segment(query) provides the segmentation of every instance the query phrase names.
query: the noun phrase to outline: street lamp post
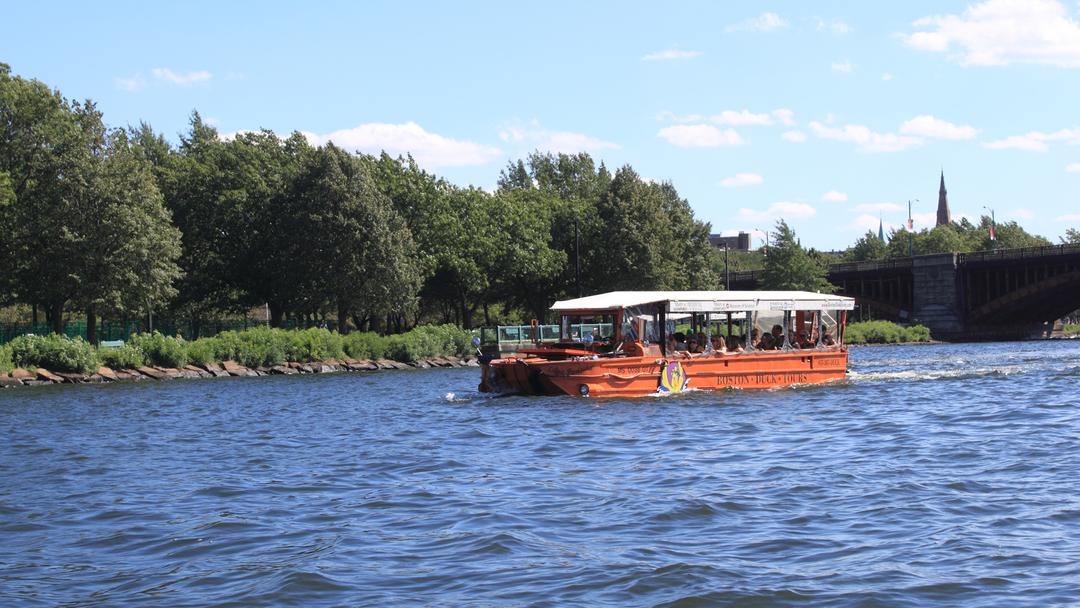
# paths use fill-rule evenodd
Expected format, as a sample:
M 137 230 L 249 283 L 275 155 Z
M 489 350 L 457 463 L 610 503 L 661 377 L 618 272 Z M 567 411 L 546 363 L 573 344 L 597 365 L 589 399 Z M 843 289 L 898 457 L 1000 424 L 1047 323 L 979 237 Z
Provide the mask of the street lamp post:
M 996 237 L 996 222 L 994 210 L 984 205 L 983 208 L 987 210 L 991 213 L 991 224 L 990 228 L 989 233 L 991 244 L 991 249 L 995 249 Z
M 915 202 L 921 202 L 917 199 L 908 199 L 908 209 L 909 211 L 907 225 L 907 230 L 909 237 L 909 257 L 913 257 L 913 232 L 912 205 L 912 200 Z
M 729 244 L 725 242 L 724 245 L 724 251 L 725 253 L 724 258 L 725 266 L 724 270 L 725 280 L 725 290 L 730 292 L 730 282 L 729 263 L 728 258 Z
M 765 249 L 764 253 L 767 257 L 769 246 L 769 235 L 768 231 L 763 231 L 755 227 L 755 231 L 760 232 L 764 234 L 765 244 Z

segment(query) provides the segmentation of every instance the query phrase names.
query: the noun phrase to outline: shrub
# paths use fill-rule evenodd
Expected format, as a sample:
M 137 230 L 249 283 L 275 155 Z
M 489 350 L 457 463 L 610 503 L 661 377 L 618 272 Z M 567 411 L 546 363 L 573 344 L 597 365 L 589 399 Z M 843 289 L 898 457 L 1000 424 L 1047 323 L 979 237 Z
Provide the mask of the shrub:
M 343 347 L 343 340 L 340 334 L 321 328 L 311 328 L 303 330 L 290 332 L 285 332 L 281 330 L 273 330 L 287 336 L 291 344 L 286 354 L 290 361 L 321 361 L 333 358 L 343 358 L 345 354 Z
M 1063 330 L 1065 336 L 1080 336 L 1080 324 L 1065 324 Z
M 6 345 L 0 345 L 0 372 L 9 372 L 15 368 L 12 360 L 10 347 Z
M 209 337 L 196 340 L 188 344 L 188 359 L 190 363 L 203 365 L 210 363 L 217 362 L 218 358 L 215 352 L 217 341 L 217 337 Z
M 918 325 L 907 327 L 886 321 L 866 321 L 851 323 L 846 327 L 844 337 L 845 343 L 854 345 L 865 344 L 888 344 L 908 342 L 925 342 L 931 339 L 929 330 L 924 326 Z
M 156 331 L 151 334 L 136 334 L 131 336 L 128 343 L 142 352 L 147 362 L 160 367 L 175 368 L 181 367 L 187 363 L 187 343 L 181 338 L 166 336 Z
M 90 372 L 97 368 L 97 358 L 93 347 L 80 337 L 74 339 L 59 335 L 38 336 L 33 335 L 15 337 L 7 346 L 12 364 L 19 367 L 41 367 L 53 371 L 76 372 Z
M 387 338 L 372 332 L 352 332 L 343 337 L 343 346 L 348 356 L 360 359 L 378 359 L 387 357 Z
M 136 368 L 145 365 L 145 357 L 140 349 L 130 344 L 124 344 L 123 346 L 112 348 L 99 348 L 97 354 L 102 364 L 113 369 Z

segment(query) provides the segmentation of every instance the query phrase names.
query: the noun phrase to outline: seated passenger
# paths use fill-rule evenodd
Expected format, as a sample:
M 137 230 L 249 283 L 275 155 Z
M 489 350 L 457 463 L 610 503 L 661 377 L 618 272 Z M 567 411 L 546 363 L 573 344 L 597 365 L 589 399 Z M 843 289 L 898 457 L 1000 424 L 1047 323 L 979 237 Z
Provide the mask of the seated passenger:
M 831 334 L 831 333 L 827 331 L 823 331 L 822 339 L 821 343 L 825 346 L 833 346 L 836 344 L 835 340 Z
M 685 335 L 680 332 L 675 332 L 674 336 L 676 343 L 675 350 L 682 351 L 687 351 L 688 347 Z
M 727 352 L 727 346 L 724 337 L 719 335 L 712 336 L 712 348 L 716 353 L 721 354 Z
M 703 352 L 703 349 L 699 343 L 696 338 L 690 338 L 688 342 L 687 348 L 687 352 L 691 354 L 699 354 Z

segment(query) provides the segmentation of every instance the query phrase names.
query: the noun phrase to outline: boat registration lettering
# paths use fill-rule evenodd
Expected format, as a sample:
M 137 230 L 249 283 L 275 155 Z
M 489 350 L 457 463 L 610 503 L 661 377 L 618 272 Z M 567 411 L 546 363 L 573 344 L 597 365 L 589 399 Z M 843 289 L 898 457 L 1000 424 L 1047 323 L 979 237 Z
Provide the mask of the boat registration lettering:
M 820 366 L 837 366 L 842 365 L 843 361 L 843 357 L 831 356 L 833 357 L 814 357 L 814 361 L 815 365 Z

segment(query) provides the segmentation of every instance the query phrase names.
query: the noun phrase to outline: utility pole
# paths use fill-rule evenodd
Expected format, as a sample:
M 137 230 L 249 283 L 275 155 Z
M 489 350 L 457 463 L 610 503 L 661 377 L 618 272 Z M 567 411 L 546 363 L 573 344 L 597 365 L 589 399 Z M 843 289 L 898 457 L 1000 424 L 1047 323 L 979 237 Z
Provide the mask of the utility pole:
M 730 275 L 728 258 L 729 244 L 725 243 L 724 249 L 725 253 L 725 290 L 730 292 Z
M 575 240 L 575 270 L 576 290 L 578 299 L 582 297 L 581 278 L 580 274 L 581 270 L 580 263 L 580 237 L 577 218 L 574 222 Z

